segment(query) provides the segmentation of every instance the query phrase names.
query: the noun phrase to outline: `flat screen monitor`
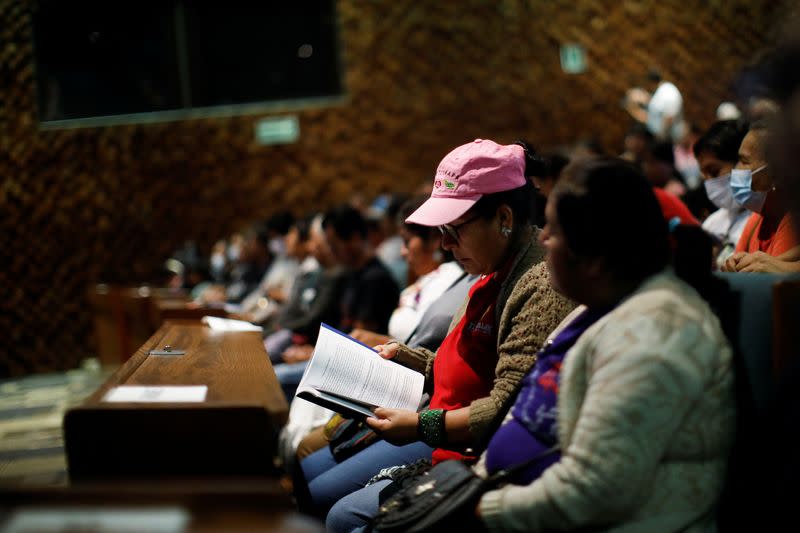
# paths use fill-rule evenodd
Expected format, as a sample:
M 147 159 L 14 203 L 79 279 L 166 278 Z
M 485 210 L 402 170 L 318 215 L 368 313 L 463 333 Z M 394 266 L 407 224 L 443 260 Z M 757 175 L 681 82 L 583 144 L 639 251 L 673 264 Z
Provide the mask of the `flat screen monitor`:
M 335 0 L 304 0 L 256 2 L 249 0 L 139 0 L 135 2 L 84 0 L 40 0 L 34 6 L 33 21 L 38 113 L 40 123 L 58 126 L 86 125 L 178 119 L 187 117 L 242 113 L 281 106 L 300 107 L 334 101 L 344 96 Z

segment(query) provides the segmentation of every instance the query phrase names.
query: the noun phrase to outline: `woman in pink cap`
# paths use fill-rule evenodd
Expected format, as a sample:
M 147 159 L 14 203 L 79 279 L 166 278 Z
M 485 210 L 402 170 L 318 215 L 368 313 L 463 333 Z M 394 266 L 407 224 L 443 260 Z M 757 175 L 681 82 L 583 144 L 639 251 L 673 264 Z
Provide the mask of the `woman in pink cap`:
M 382 356 L 425 373 L 431 398 L 430 407 L 420 412 L 379 408 L 367 422 L 383 439 L 336 465 L 329 450 L 323 448 L 300 463 L 310 493 L 310 509 L 322 515 L 339 502 L 328 517 L 328 529 L 338 531 L 356 529 L 378 510 L 378 491 L 389 482 L 387 478 L 353 494 L 383 468 L 425 460 L 435 463 L 447 459 L 475 459 L 499 424 L 519 383 L 535 361 L 535 355 L 550 332 L 574 306 L 551 289 L 542 248 L 537 242 L 539 230 L 531 224 L 534 187 L 526 175 L 541 173 L 541 161 L 519 145 L 502 145 L 481 138 L 453 150 L 439 163 L 431 196 L 406 222 L 440 228 L 443 248 L 453 254 L 469 274 L 481 274 L 462 309 L 453 318 L 449 333 L 436 353 L 423 349 L 411 349 L 399 343 L 390 343 L 376 347 Z

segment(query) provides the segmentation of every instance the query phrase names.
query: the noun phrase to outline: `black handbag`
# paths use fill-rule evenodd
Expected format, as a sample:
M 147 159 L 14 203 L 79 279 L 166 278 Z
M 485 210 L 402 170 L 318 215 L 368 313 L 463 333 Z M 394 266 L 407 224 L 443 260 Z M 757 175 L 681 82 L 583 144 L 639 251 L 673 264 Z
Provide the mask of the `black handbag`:
M 479 521 L 475 518 L 474 510 L 481 496 L 486 492 L 505 482 L 518 473 L 542 458 L 558 451 L 557 445 L 529 460 L 498 472 L 486 479 L 477 476 L 468 465 L 461 461 L 453 460 L 443 461 L 403 486 L 382 504 L 372 524 L 375 530 L 384 533 L 419 533 L 448 530 L 477 531 L 482 529 Z

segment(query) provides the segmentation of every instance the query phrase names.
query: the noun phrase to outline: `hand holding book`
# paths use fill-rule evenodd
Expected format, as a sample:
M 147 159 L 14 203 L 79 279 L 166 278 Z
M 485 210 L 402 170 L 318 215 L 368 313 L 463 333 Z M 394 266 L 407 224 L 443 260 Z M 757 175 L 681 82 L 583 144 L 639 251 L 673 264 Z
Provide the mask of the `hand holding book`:
M 383 344 L 376 345 L 373 349 L 383 358 L 389 360 L 393 359 L 397 354 L 399 347 L 398 341 L 391 341 L 391 342 Z
M 383 408 L 379 407 L 374 410 L 374 417 L 368 417 L 365 422 L 385 440 L 390 443 L 399 446 L 411 443 L 417 441 L 419 438 L 417 431 L 419 416 L 417 412 L 408 410 Z

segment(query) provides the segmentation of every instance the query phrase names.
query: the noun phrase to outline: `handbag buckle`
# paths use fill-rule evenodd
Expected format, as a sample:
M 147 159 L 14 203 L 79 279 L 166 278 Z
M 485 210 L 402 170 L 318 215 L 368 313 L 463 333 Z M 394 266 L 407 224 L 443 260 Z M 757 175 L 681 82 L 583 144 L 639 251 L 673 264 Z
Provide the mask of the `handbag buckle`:
M 425 483 L 421 484 L 417 486 L 414 492 L 415 496 L 419 496 L 419 495 L 432 489 L 435 487 L 435 480 L 432 480 Z

